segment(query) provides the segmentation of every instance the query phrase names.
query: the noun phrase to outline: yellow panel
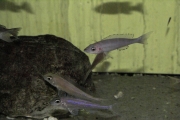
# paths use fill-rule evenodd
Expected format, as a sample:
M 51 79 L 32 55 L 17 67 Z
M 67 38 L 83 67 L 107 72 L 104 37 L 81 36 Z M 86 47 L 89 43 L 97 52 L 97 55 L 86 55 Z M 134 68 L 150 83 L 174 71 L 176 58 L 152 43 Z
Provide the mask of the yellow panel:
M 130 45 L 128 49 L 122 51 L 114 50 L 109 55 L 114 58 L 107 59 L 97 66 L 94 71 L 105 72 L 133 72 L 156 73 L 169 73 L 178 74 L 180 70 L 180 43 L 179 36 L 180 34 L 179 29 L 180 25 L 179 12 L 179 0 L 104 0 L 27 0 L 0 0 L 0 13 L 1 17 L 0 24 L 4 25 L 9 28 L 14 27 L 23 27 L 19 35 L 29 35 L 52 34 L 66 39 L 72 42 L 76 46 L 83 51 L 85 47 L 112 34 L 128 34 L 126 33 L 134 34 L 134 37 L 138 37 L 147 32 L 154 31 L 145 45 L 137 44 Z M 94 54 L 87 54 L 92 62 L 95 56 Z M 168 26 L 167 24 L 170 16 L 172 18 Z

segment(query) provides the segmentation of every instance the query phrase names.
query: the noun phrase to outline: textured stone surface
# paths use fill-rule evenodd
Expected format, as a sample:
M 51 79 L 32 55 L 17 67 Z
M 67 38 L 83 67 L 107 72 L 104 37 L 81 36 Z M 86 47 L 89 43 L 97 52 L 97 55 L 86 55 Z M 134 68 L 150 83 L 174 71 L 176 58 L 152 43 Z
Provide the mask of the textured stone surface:
M 31 113 L 35 111 L 41 111 L 48 106 L 50 100 L 57 95 L 56 89 L 49 84 L 44 81 L 41 75 L 51 72 L 57 74 L 61 74 L 72 77 L 79 85 L 90 65 L 88 57 L 81 51 L 71 43 L 61 38 L 51 35 L 41 35 L 39 36 L 19 36 L 19 40 L 12 43 L 7 43 L 3 41 L 0 41 L 0 102 L 0 112 L 9 116 L 29 115 Z M 94 84 L 90 82 L 83 86 L 91 91 L 95 90 Z M 91 79 L 90 75 L 87 79 Z

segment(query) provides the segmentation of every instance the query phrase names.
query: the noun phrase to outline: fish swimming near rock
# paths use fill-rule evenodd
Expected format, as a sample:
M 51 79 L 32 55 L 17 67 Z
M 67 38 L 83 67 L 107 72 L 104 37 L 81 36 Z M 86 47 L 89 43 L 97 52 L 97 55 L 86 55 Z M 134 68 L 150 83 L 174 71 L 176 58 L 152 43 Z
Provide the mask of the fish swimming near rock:
M 67 93 L 74 96 L 84 99 L 95 101 L 102 101 L 106 99 L 97 98 L 90 95 L 81 90 L 72 84 L 64 78 L 63 77 L 56 74 L 49 73 L 43 76 L 45 81 L 46 81 L 55 87 L 59 90 L 65 91 Z
M 104 53 L 100 53 L 98 54 L 97 54 L 92 64 L 86 73 L 83 79 L 83 83 L 84 85 L 87 81 L 86 82 L 88 75 L 89 77 L 90 72 L 95 68 L 97 64 L 101 62 L 105 57 Z
M 7 42 L 13 42 L 14 39 L 9 38 L 12 36 L 16 37 L 15 38 L 16 40 L 18 37 L 17 38 L 18 32 L 21 28 L 15 28 L 7 29 L 5 26 L 1 25 L 0 26 L 0 39 L 1 39 Z
M 69 111 L 72 115 L 78 115 L 79 108 L 80 109 L 88 109 L 103 110 L 109 110 L 113 112 L 114 111 L 113 109 L 115 104 L 111 105 L 102 105 L 98 104 L 88 101 L 80 99 L 69 97 L 61 97 L 60 99 L 58 98 L 53 99 L 50 104 L 54 106 L 58 106 L 63 107 Z
M 112 35 L 106 38 L 105 38 L 102 40 L 93 44 L 91 44 L 83 50 L 85 51 L 85 52 L 93 54 L 106 53 L 107 53 L 113 50 L 118 49 L 123 49 L 127 48 L 128 45 L 136 43 L 140 43 L 142 44 L 144 43 L 147 38 L 148 40 L 149 35 L 153 32 L 149 32 L 137 38 L 132 38 L 134 39 L 130 38 L 120 38 L 120 37 L 116 35 Z

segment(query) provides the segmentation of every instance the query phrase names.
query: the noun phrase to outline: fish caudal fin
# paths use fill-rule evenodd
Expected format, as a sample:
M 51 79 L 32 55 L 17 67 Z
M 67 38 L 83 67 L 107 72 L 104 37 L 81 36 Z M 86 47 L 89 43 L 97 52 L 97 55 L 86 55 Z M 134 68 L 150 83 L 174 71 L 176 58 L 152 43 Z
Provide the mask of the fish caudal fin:
M 149 37 L 152 32 L 153 31 L 149 32 L 143 35 L 138 38 L 137 37 L 137 42 L 142 44 L 146 43 L 145 42 Z
M 13 36 L 17 38 L 18 32 L 21 28 L 12 28 L 11 30 L 10 28 L 8 32 L 12 34 Z

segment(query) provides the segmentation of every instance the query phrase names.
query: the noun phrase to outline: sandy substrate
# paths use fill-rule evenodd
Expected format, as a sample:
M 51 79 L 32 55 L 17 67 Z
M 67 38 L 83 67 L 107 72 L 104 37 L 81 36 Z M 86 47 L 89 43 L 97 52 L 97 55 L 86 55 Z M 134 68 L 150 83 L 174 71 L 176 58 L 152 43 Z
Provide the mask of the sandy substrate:
M 95 82 L 97 87 L 98 94 L 102 96 L 103 97 L 107 96 L 109 98 L 114 97 L 112 96 L 116 94 L 120 91 L 122 91 L 123 95 L 123 96 L 116 101 L 114 101 L 118 103 L 118 108 L 119 106 L 118 112 L 120 115 L 119 120 L 162 120 L 166 119 L 171 120 L 176 120 L 180 119 L 180 113 L 179 115 L 180 107 L 180 100 L 179 102 L 180 96 L 180 84 L 173 84 L 177 82 L 176 81 L 167 77 L 159 76 L 158 77 L 154 76 L 134 76 L 130 77 L 128 76 L 106 75 L 103 75 L 99 76 L 95 76 L 97 82 Z
M 100 75 L 94 75 L 93 78 L 96 88 L 96 93 L 94 96 L 102 98 L 109 99 L 102 104 L 114 104 L 113 108 L 113 112 L 103 111 L 96 111 L 84 112 L 77 118 L 80 120 L 179 120 L 180 118 L 180 83 L 176 83 L 177 81 L 168 77 L 162 76 L 148 75 L 142 76 L 138 75 L 132 76 L 111 75 L 104 74 Z M 120 92 L 118 100 L 113 96 Z M 78 119 L 76 118 L 68 118 L 65 120 Z M 6 120 L 5 118 L 1 118 L 1 120 Z M 21 118 L 14 120 L 23 120 Z

